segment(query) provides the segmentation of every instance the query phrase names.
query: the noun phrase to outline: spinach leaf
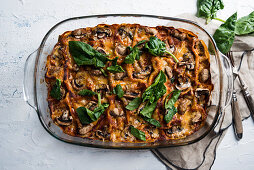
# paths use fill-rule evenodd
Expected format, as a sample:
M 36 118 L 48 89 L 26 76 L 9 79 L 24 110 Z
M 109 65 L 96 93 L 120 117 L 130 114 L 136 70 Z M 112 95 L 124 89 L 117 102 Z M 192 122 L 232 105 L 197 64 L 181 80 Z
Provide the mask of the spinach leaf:
M 138 98 L 133 99 L 125 108 L 131 111 L 136 110 L 134 109 L 138 108 L 142 101 L 140 97 L 136 97 Z
M 180 95 L 181 91 L 179 90 L 175 90 L 171 93 L 173 93 L 172 96 L 168 101 L 167 103 L 167 98 L 168 98 L 170 94 L 166 97 L 165 102 L 165 109 L 171 109 L 174 105 Z
M 171 109 L 167 109 L 167 113 L 164 118 L 164 120 L 167 122 L 165 123 L 169 123 L 172 119 L 173 117 L 177 112 L 177 111 L 176 107 L 173 106 Z
M 252 12 L 247 16 L 245 16 L 241 18 L 236 21 L 236 26 L 235 31 L 236 35 L 243 35 L 247 34 L 252 33 L 254 32 L 254 11 Z
M 216 12 L 219 10 L 223 9 L 224 7 L 223 1 L 221 0 L 198 0 L 197 3 L 197 10 L 198 8 L 197 15 L 199 17 L 201 17 L 206 19 L 206 23 L 208 24 L 212 19 L 217 19 L 216 16 Z M 220 20 L 219 18 L 218 20 Z
M 113 90 L 113 94 L 115 94 L 120 98 L 122 98 L 124 94 L 124 92 L 120 84 L 117 84 L 114 88 Z
M 164 118 L 164 120 L 168 123 L 172 120 L 173 116 L 177 113 L 177 110 L 174 105 L 180 95 L 181 91 L 179 90 L 175 90 L 171 93 L 173 93 L 171 98 L 167 101 L 168 97 L 170 94 L 166 97 L 165 102 L 165 108 L 167 113 Z
M 107 68 L 108 71 L 114 73 L 125 72 L 121 66 L 117 64 L 118 57 L 115 57 L 112 61 L 112 65 L 108 67 Z
M 52 88 L 52 90 L 50 92 L 50 96 L 58 100 L 61 100 L 62 95 L 60 90 L 61 84 L 61 80 L 60 79 L 56 79 L 56 81 Z
M 217 46 L 222 53 L 225 54 L 229 51 L 233 43 L 235 36 L 235 26 L 237 18 L 237 13 L 235 13 L 227 19 L 226 22 L 221 25 L 215 32 L 213 36 L 214 39 L 217 45 Z
M 163 71 L 161 70 L 155 80 L 153 84 L 146 89 L 142 96 L 143 100 L 143 102 L 147 100 L 150 102 L 148 103 L 154 103 L 152 102 L 156 101 L 166 93 L 166 88 L 164 84 L 166 81 L 166 77 Z
M 105 110 L 109 105 L 107 104 L 101 104 L 101 97 L 100 93 L 96 93 L 98 97 L 98 107 L 97 107 L 92 111 L 87 108 L 83 107 L 80 107 L 76 109 L 76 111 L 81 123 L 84 124 L 89 124 L 97 120 L 98 120 L 98 119 L 101 115 L 102 114 L 103 114 Z
M 84 125 L 89 124 L 93 121 L 91 119 L 88 115 L 87 112 L 87 108 L 83 107 L 80 107 L 76 109 L 76 111 L 81 123 Z
M 133 48 L 131 46 L 127 47 L 130 51 L 130 54 L 126 56 L 125 60 L 123 61 L 128 64 L 133 64 L 135 60 L 139 60 L 140 58 L 141 52 L 139 48 L 137 47 L 140 45 L 146 41 L 147 40 L 141 40 L 143 41 L 139 41 Z
M 151 104 L 147 103 L 145 107 L 144 106 L 143 110 L 140 111 L 140 114 L 145 117 L 150 118 L 152 117 L 153 112 L 157 105 L 157 101 L 155 101 L 155 102 Z
M 179 62 L 177 58 L 170 52 L 166 50 L 166 44 L 162 41 L 156 37 L 152 36 L 151 36 L 148 42 L 146 42 L 145 47 L 148 51 L 151 54 L 155 56 L 162 56 L 166 53 L 167 53 L 172 56 L 176 63 L 178 63 Z
M 86 43 L 79 41 L 69 41 L 69 51 L 71 55 L 72 55 L 74 60 L 79 66 L 84 65 L 92 65 L 96 67 L 104 67 L 106 62 L 111 60 L 106 57 L 107 55 L 101 53 L 94 49 L 93 47 Z
M 162 69 L 156 78 L 153 84 L 146 89 L 142 96 L 143 102 L 147 101 L 147 103 L 145 107 L 144 107 L 142 111 L 140 111 L 140 114 L 144 116 L 144 117 L 151 118 L 154 110 L 156 108 L 157 102 L 161 96 L 162 97 L 166 92 L 166 88 L 164 84 L 166 81 L 166 77 Z
M 82 89 L 84 90 L 81 90 L 78 94 L 82 96 L 92 96 L 97 94 L 97 93 L 87 89 Z
M 161 127 L 161 126 L 160 122 L 152 118 L 143 117 L 144 120 L 157 127 Z
M 141 140 L 146 141 L 146 138 L 145 133 L 137 129 L 131 125 L 130 128 L 131 134 L 135 137 Z

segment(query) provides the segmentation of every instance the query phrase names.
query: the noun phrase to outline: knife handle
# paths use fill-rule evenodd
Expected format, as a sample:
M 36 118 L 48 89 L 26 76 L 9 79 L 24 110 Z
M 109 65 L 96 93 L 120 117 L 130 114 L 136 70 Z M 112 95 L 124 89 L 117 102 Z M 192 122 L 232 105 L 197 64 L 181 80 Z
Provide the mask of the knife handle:
M 248 89 L 243 89 L 242 92 L 246 102 L 250 111 L 250 113 L 253 119 L 254 119 L 254 100 L 253 99 L 247 90 Z
M 233 121 L 233 125 L 236 136 L 237 139 L 240 140 L 242 138 L 243 132 L 242 120 L 239 107 L 236 95 L 236 94 L 235 90 L 233 93 L 232 100 L 232 105 Z
M 249 93 L 247 89 L 248 89 L 248 88 L 245 83 L 242 79 L 240 75 L 238 75 L 239 80 L 241 87 L 241 91 L 243 95 L 248 107 L 250 111 L 250 114 L 254 121 L 254 101 L 250 94 Z

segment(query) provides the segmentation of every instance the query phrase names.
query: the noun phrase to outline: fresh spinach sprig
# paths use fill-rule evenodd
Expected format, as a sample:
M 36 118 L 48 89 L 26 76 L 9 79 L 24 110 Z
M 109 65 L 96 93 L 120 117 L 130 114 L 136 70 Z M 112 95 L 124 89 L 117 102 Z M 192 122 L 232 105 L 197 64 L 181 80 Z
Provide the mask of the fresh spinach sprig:
M 90 96 L 97 95 L 98 99 L 98 107 L 96 107 L 93 111 L 88 109 L 89 108 L 84 107 L 80 107 L 76 109 L 76 111 L 81 123 L 85 125 L 88 124 L 89 124 L 95 121 L 103 114 L 105 110 L 109 105 L 107 104 L 101 104 L 101 97 L 100 93 L 96 93 L 90 90 L 85 89 L 81 91 L 77 94 L 84 96 Z
M 220 26 L 215 32 L 213 36 L 214 39 L 217 45 L 217 46 L 222 53 L 225 54 L 229 51 L 234 41 L 235 35 L 235 30 L 237 17 L 237 13 L 235 13 L 227 19 L 226 22 L 221 25 Z
M 216 14 L 218 10 L 220 10 L 224 8 L 224 5 L 222 0 L 198 0 L 197 3 L 197 10 L 198 8 L 197 15 L 199 17 L 201 17 L 206 19 L 206 24 L 207 24 L 213 19 L 220 20 L 218 21 L 226 22 L 218 18 L 216 18 Z
M 167 53 L 171 56 L 172 56 L 176 63 L 178 63 L 179 62 L 177 58 L 170 52 L 166 50 L 166 44 L 162 41 L 156 37 L 152 36 L 151 36 L 148 42 L 146 42 L 145 47 L 148 51 L 151 54 L 155 56 L 162 56 L 166 53 Z
M 236 35 L 244 35 L 252 33 L 254 33 L 254 11 L 252 12 L 248 15 L 241 18 L 236 21 L 236 26 L 235 31 Z
M 144 132 L 137 129 L 133 126 L 131 124 L 130 129 L 130 131 L 133 136 L 141 140 L 146 141 L 146 137 Z
M 115 88 L 113 90 L 113 94 L 115 94 L 120 98 L 122 98 L 124 94 L 124 92 L 120 84 L 117 84 Z

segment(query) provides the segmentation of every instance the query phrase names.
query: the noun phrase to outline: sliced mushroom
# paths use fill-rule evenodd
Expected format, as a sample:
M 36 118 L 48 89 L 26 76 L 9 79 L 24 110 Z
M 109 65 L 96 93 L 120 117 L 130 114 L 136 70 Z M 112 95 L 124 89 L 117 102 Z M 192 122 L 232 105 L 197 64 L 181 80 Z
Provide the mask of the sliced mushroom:
M 98 39 L 102 39 L 102 38 L 111 36 L 112 34 L 111 30 L 106 28 L 99 28 L 95 31 L 95 35 Z
M 104 141 L 105 139 L 109 139 L 110 134 L 108 133 L 106 132 L 108 131 L 103 130 L 105 131 L 100 130 L 96 130 L 95 132 L 95 136 Z
M 109 89 L 109 85 L 105 84 L 98 84 L 96 87 L 96 91 L 99 93 L 101 93 L 101 94 L 102 99 L 104 95 L 110 91 Z
M 93 69 L 89 71 L 90 74 L 94 76 L 98 76 L 102 75 L 102 72 L 99 70 L 97 69 Z
M 197 111 L 198 112 L 194 112 L 192 113 L 192 117 L 191 121 L 192 123 L 196 123 L 199 122 L 202 116 L 202 114 L 201 113 Z
M 79 133 L 82 135 L 84 135 L 91 131 L 94 126 L 94 124 L 90 123 L 90 124 L 85 126 L 80 129 L 79 128 Z
M 175 125 L 177 126 L 173 126 L 169 129 L 167 129 L 165 130 L 166 134 L 172 135 L 173 134 L 179 132 L 180 132 L 184 129 L 182 127 Z
M 153 66 L 149 65 L 144 69 L 146 70 L 140 70 L 142 71 L 133 73 L 133 77 L 140 79 L 144 79 L 145 78 L 149 75 L 150 75 L 152 71 L 152 67 Z
M 101 53 L 106 55 L 106 51 L 101 47 L 97 47 L 96 50 Z
M 125 55 L 126 53 L 126 47 L 123 46 L 119 44 L 119 45 L 116 46 L 116 52 L 121 55 Z
M 181 98 L 183 99 L 179 99 L 178 112 L 178 113 L 182 115 L 187 111 L 191 104 L 191 101 L 189 99 Z
M 77 29 L 73 31 L 72 34 L 74 37 L 79 39 L 83 37 L 84 36 L 84 32 L 83 29 Z
M 118 108 L 114 108 L 113 110 L 110 110 L 110 115 L 114 117 L 119 117 L 124 115 L 124 111 L 123 110 Z
M 177 38 L 181 40 L 184 40 L 186 37 L 186 33 L 183 33 L 176 29 L 175 28 L 172 32 L 172 35 Z
M 69 115 L 69 111 L 67 110 L 65 110 L 62 115 L 57 118 L 56 119 L 56 120 L 59 125 L 66 126 L 71 125 L 72 121 L 72 116 Z
M 89 101 L 85 106 L 87 109 L 88 107 L 88 109 L 93 111 L 97 106 L 97 103 L 93 101 Z
M 77 78 L 72 80 L 72 85 L 74 89 L 78 90 L 82 89 L 83 85 L 84 87 L 84 82 L 82 78 Z
M 191 82 L 190 82 L 189 78 L 187 78 L 179 77 L 178 80 L 178 84 L 176 86 L 177 89 L 180 90 L 184 90 L 190 87 L 191 86 Z
M 145 31 L 150 34 L 153 35 L 155 35 L 159 32 L 155 29 L 157 28 L 145 27 Z
M 165 72 L 167 75 L 170 80 L 173 76 L 173 75 L 171 67 L 167 66 L 165 68 Z
M 131 141 L 135 139 L 135 138 L 132 134 L 131 136 L 130 129 L 129 127 L 125 127 L 123 131 L 121 132 L 121 136 L 125 139 L 130 139 Z
M 119 73 L 115 73 L 115 80 L 123 80 L 123 77 L 124 79 L 127 75 L 127 72 L 123 72 Z
M 141 103 L 137 110 L 138 115 L 144 108 L 147 102 L 142 102 L 144 103 Z
M 201 105 L 209 101 L 209 96 L 210 92 L 209 89 L 199 88 L 197 88 L 195 92 L 195 95 L 198 99 Z
M 125 98 L 130 99 L 134 99 L 138 97 L 141 92 L 137 90 L 133 91 L 129 90 L 127 90 L 124 95 Z
M 208 80 L 209 76 L 209 70 L 207 69 L 203 69 L 200 74 L 201 77 L 200 78 L 201 82 L 204 82 Z
M 177 63 L 179 64 L 179 66 L 187 65 L 186 66 L 186 68 L 189 70 L 193 70 L 195 67 L 195 63 L 194 62 L 192 63 L 182 61 L 182 62 Z
M 131 31 L 127 31 L 129 30 L 125 27 L 120 27 L 118 30 L 118 32 L 122 39 L 127 38 L 125 37 L 129 37 L 132 41 L 133 39 L 133 33 Z

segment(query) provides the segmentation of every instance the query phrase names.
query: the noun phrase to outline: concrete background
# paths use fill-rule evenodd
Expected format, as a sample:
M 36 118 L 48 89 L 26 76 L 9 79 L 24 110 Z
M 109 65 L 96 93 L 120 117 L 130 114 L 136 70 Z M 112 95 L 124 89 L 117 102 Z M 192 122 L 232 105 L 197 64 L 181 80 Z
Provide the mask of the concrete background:
M 97 149 L 77 146 L 64 143 L 59 141 L 52 137 L 44 130 L 39 121 L 35 111 L 24 102 L 22 89 L 23 83 L 23 75 L 24 63 L 28 55 L 36 49 L 37 49 L 42 39 L 48 30 L 56 23 L 64 19 L 75 16 L 111 13 L 139 13 L 169 16 L 174 16 L 183 13 L 196 13 L 196 0 L 179 0 L 175 1 L 149 0 L 144 1 L 136 0 L 109 0 L 105 1 L 95 0 L 79 0 L 75 1 L 65 0 L 1 0 L 0 11 L 0 116 L 0 169 L 6 170 L 19 169 L 103 169 L 120 169 L 127 170 L 131 169 L 150 170 L 166 169 L 164 165 L 156 159 L 149 150 L 137 151 L 126 151 Z M 217 158 L 212 169 L 254 169 L 254 125 L 252 120 L 249 119 L 243 122 L 244 128 L 244 136 L 242 140 L 238 142 L 235 140 L 232 127 L 229 128 L 228 132 L 219 147 L 217 153 Z M 225 6 L 225 10 L 218 12 L 218 17 L 225 19 L 237 10 L 239 16 L 246 15 L 254 10 L 254 5 L 253 0 L 224 0 Z

